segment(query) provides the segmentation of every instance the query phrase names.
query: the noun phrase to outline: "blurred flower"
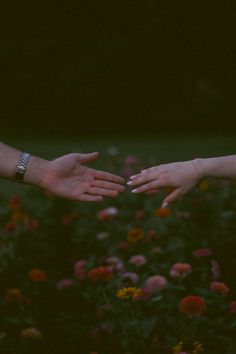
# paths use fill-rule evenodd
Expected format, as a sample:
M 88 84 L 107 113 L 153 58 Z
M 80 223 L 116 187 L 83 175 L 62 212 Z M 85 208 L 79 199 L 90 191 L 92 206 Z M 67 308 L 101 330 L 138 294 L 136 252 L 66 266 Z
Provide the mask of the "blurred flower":
M 144 210 L 139 210 L 135 212 L 134 216 L 135 220 L 142 220 L 145 216 L 146 214 Z
M 4 231 L 7 233 L 14 231 L 16 228 L 16 223 L 11 221 L 7 223 L 6 223 L 4 227 Z
M 11 303 L 15 303 L 13 302 L 20 303 L 24 300 L 24 297 L 20 289 L 16 288 L 11 288 L 6 290 L 4 297 L 6 301 L 6 302 Z
M 118 290 L 116 295 L 118 298 L 125 299 L 134 299 L 141 295 L 142 294 L 142 290 L 138 288 L 134 287 L 126 287 L 128 288 L 123 288 L 119 290 Z
M 211 250 L 208 248 L 200 248 L 193 251 L 193 256 L 196 257 L 200 257 L 198 258 L 202 257 L 211 256 L 212 254 Z
M 129 263 L 134 265 L 138 267 L 142 266 L 142 265 L 146 264 L 147 261 L 145 256 L 141 255 L 135 255 L 131 257 L 129 261 Z
M 9 201 L 9 208 L 12 210 L 19 209 L 22 205 L 22 200 L 19 196 L 15 195 L 11 197 Z
M 97 234 L 96 237 L 98 240 L 103 240 L 109 237 L 111 235 L 107 232 L 101 232 Z
M 159 217 L 163 218 L 167 217 L 171 215 L 171 209 L 167 208 L 157 208 L 154 213 L 154 215 Z
M 159 240 L 160 238 L 160 237 L 155 229 L 149 229 L 147 232 L 148 239 L 151 240 Z
M 176 263 L 171 267 L 170 274 L 171 276 L 176 278 L 180 277 L 184 277 L 185 276 L 192 271 L 192 267 L 191 264 L 185 263 Z
M 218 279 L 219 278 L 221 274 L 220 272 L 219 263 L 217 261 L 213 260 L 211 260 L 211 270 L 213 274 L 215 279 Z
M 203 352 L 203 346 L 200 342 L 196 341 L 193 344 L 187 337 L 187 339 L 180 341 L 173 349 L 173 354 L 198 354 L 201 352 Z M 182 351 L 187 348 L 188 348 L 188 351 Z
M 162 251 L 161 247 L 154 247 L 151 249 L 151 253 L 154 254 L 158 254 L 162 252 Z
M 179 310 L 182 314 L 186 314 L 190 316 L 190 317 L 197 316 L 201 315 L 206 309 L 206 305 L 205 301 L 202 297 L 191 295 L 189 296 L 187 296 L 182 299 L 179 305 Z
M 198 189 L 202 191 L 206 191 L 209 190 L 210 186 L 208 182 L 204 181 L 203 181 L 199 183 L 198 188 Z
M 97 215 L 97 216 L 100 221 L 111 220 L 116 216 L 118 215 L 118 209 L 115 207 L 108 207 L 108 208 L 100 210 Z
M 127 272 L 123 273 L 121 278 L 123 282 L 128 282 L 134 284 L 138 282 L 139 278 L 138 274 L 134 272 Z
M 148 278 L 145 283 L 144 288 L 148 293 L 152 293 L 161 291 L 167 288 L 168 284 L 168 283 L 167 279 L 163 276 L 159 275 L 153 275 Z
M 229 305 L 231 315 L 232 314 L 236 314 L 236 301 L 231 301 Z
M 144 231 L 142 229 L 138 228 L 134 228 L 132 229 L 128 232 L 127 239 L 130 243 L 136 243 L 143 239 L 144 237 Z
M 18 209 L 14 209 L 12 212 L 11 217 L 11 221 L 12 223 L 16 223 L 16 224 L 22 221 L 23 220 L 24 220 L 25 215 L 22 211 Z
M 35 268 L 28 272 L 28 276 L 31 281 L 36 282 L 42 282 L 46 280 L 47 278 L 46 274 L 43 270 Z
M 42 335 L 40 331 L 38 329 L 29 327 L 30 328 L 25 328 L 25 329 L 21 331 L 21 337 L 25 339 L 41 339 Z
M 89 271 L 88 276 L 88 278 L 92 281 L 96 281 L 98 280 L 107 282 L 111 280 L 112 276 L 112 272 L 106 267 L 98 267 Z
M 105 261 L 107 265 L 108 263 L 108 269 L 109 269 L 113 272 L 120 272 L 124 271 L 124 266 L 122 260 L 117 257 L 111 256 L 112 257 L 108 257 Z
M 212 281 L 214 282 L 211 282 L 210 286 L 211 290 L 218 293 L 223 295 L 227 295 L 229 292 L 229 288 L 227 287 L 225 283 L 216 281 Z
M 74 273 L 75 277 L 81 280 L 83 280 L 85 277 L 86 276 L 85 267 L 87 263 L 87 261 L 85 260 L 78 260 L 74 265 Z
M 74 212 L 72 212 L 68 214 L 64 215 L 61 221 L 62 224 L 67 225 L 71 224 L 74 221 L 80 218 L 80 213 L 76 211 Z
M 72 287 L 75 283 L 74 280 L 66 278 L 64 279 L 62 279 L 57 282 L 56 287 L 58 290 L 62 290 L 63 289 Z
M 118 249 L 124 251 L 128 250 L 130 248 L 130 244 L 128 242 L 122 241 L 118 244 Z
M 129 155 L 129 157 L 128 155 L 124 161 L 124 164 L 130 166 L 134 165 L 139 163 L 139 158 L 137 156 L 133 155 Z

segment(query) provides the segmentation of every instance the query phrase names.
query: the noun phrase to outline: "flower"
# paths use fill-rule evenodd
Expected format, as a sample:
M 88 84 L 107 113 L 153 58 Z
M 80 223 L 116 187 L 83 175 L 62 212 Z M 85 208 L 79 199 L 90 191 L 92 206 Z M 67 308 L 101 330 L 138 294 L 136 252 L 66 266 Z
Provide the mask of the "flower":
M 200 342 L 196 341 L 195 340 L 192 344 L 192 339 L 186 338 L 178 343 L 173 349 L 173 354 L 198 354 L 201 352 L 203 352 L 203 346 Z M 189 351 L 182 351 L 184 350 L 188 349 L 187 350 Z
M 118 298 L 125 299 L 134 299 L 142 295 L 142 289 L 134 287 L 127 287 L 118 290 L 116 295 Z
M 16 288 L 9 288 L 11 289 L 7 289 L 4 296 L 6 301 L 6 302 L 11 303 L 15 303 L 13 302 L 20 303 L 21 303 L 24 298 L 24 297 L 20 289 Z
M 98 280 L 107 282 L 111 280 L 112 276 L 112 274 L 111 270 L 106 267 L 102 267 L 102 266 L 93 269 L 89 271 L 88 276 L 89 280 L 93 281 L 97 281 Z
M 100 221 L 111 220 L 116 216 L 117 216 L 118 212 L 118 209 L 114 207 L 108 207 L 108 208 L 100 210 L 97 215 L 97 216 Z
M 211 250 L 208 248 L 198 248 L 200 249 L 195 249 L 193 252 L 193 256 L 196 257 L 200 258 L 201 257 L 211 256 L 212 254 Z
M 191 317 L 201 315 L 206 309 L 206 305 L 205 301 L 202 297 L 198 296 L 190 295 L 185 297 L 181 300 L 181 301 L 179 305 L 179 310 L 182 314 L 186 314 L 190 316 Z
M 21 331 L 21 337 L 25 339 L 41 339 L 42 335 L 40 331 L 38 329 L 29 327 L 30 328 L 25 328 L 25 329 Z
M 232 303 L 231 301 L 229 305 L 230 311 L 231 314 L 236 314 L 236 301 L 232 301 Z
M 74 273 L 75 277 L 81 280 L 83 280 L 85 277 L 86 276 L 85 267 L 87 263 L 87 261 L 85 260 L 78 260 L 74 265 Z
M 227 295 L 229 291 L 229 288 L 227 287 L 225 283 L 216 281 L 212 281 L 214 282 L 211 282 L 210 286 L 211 290 L 218 293 L 223 295 Z
M 128 242 L 133 243 L 134 243 L 134 244 L 138 242 L 144 238 L 144 231 L 142 229 L 138 228 L 135 228 L 131 229 L 128 233 L 127 238 Z
M 144 288 L 148 293 L 152 293 L 156 292 L 161 291 L 167 288 L 168 284 L 168 283 L 167 279 L 163 276 L 159 275 L 153 275 L 148 278 L 145 283 Z
M 163 218 L 167 217 L 171 215 L 171 209 L 167 208 L 158 208 L 154 211 L 154 215 L 159 217 Z
M 124 273 L 123 273 L 121 278 L 123 282 L 129 282 L 133 284 L 137 283 L 139 279 L 139 277 L 137 273 L 133 272 L 126 272 Z
M 66 278 L 64 279 L 62 279 L 57 282 L 56 287 L 59 290 L 66 289 L 64 288 L 69 288 L 75 284 L 74 280 Z
M 108 257 L 105 261 L 107 265 L 108 263 L 108 265 L 107 269 L 108 267 L 113 273 L 113 271 L 116 272 L 120 272 L 124 271 L 124 266 L 122 261 L 118 257 L 110 256 L 112 257 Z
M 213 260 L 211 260 L 211 270 L 213 274 L 215 279 L 218 279 L 219 278 L 221 274 L 219 266 L 219 263 L 217 261 Z
M 124 162 L 125 165 L 127 166 L 131 166 L 136 164 L 139 163 L 139 160 L 137 156 L 133 155 L 128 155 L 130 156 L 127 156 Z
M 18 209 L 22 206 L 22 200 L 19 196 L 15 195 L 11 197 L 9 201 L 9 207 L 11 210 Z
M 173 277 L 177 278 L 186 276 L 186 275 L 192 271 L 192 266 L 190 264 L 186 263 L 177 263 L 173 265 L 170 271 L 170 275 Z
M 142 255 L 135 255 L 131 257 L 129 261 L 129 263 L 134 265 L 138 267 L 142 266 L 143 265 L 147 262 L 146 257 Z
M 33 269 L 32 270 L 28 272 L 28 276 L 31 281 L 36 282 L 42 282 L 46 280 L 47 278 L 46 274 L 43 270 L 35 268 Z
M 154 254 L 158 254 L 162 252 L 162 251 L 161 247 L 154 247 L 151 249 L 151 253 Z

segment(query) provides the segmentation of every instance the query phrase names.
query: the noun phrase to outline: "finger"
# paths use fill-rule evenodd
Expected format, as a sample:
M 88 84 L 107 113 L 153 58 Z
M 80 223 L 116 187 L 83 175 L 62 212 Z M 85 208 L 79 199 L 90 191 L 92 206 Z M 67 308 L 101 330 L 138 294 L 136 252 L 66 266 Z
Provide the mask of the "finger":
M 98 159 L 99 153 L 97 152 L 92 152 L 94 153 L 84 154 L 78 154 L 78 159 L 80 163 L 89 163 L 94 161 Z
M 157 180 L 147 183 L 131 191 L 133 193 L 140 193 L 145 192 L 162 187 L 165 185 L 161 182 L 161 181 L 157 179 Z
M 135 175 L 130 176 L 130 180 L 132 180 L 142 176 L 144 174 L 148 174 L 156 172 L 158 172 L 158 166 L 155 166 L 151 167 L 147 169 L 142 170 L 141 173 L 139 173 Z
M 95 195 L 111 197 L 116 197 L 119 193 L 118 191 L 106 189 L 96 187 L 92 187 L 86 192 L 93 195 Z
M 94 195 L 82 194 L 82 196 L 81 194 L 77 200 L 91 202 L 99 202 L 103 200 L 103 197 L 102 196 Z
M 154 190 L 150 190 L 146 192 L 143 192 L 147 195 L 156 195 L 157 194 L 159 190 L 157 189 L 152 189 Z
M 168 207 L 170 203 L 174 202 L 176 200 L 185 193 L 183 191 L 181 188 L 178 188 L 176 189 L 165 198 L 162 204 L 162 207 L 166 208 L 167 207 Z
M 121 177 L 110 173 L 97 170 L 95 174 L 95 178 L 108 181 L 112 182 L 117 183 L 123 184 L 124 182 L 124 178 Z
M 122 192 L 126 189 L 125 188 L 123 185 L 107 181 L 99 180 L 95 180 L 94 184 L 93 185 L 93 186 L 100 187 L 105 189 L 116 190 L 120 192 Z
M 158 178 L 157 175 L 158 174 L 154 172 L 152 173 L 145 173 L 138 175 L 137 176 L 137 177 L 131 180 L 127 183 L 130 186 L 134 186 L 148 182 L 154 180 Z

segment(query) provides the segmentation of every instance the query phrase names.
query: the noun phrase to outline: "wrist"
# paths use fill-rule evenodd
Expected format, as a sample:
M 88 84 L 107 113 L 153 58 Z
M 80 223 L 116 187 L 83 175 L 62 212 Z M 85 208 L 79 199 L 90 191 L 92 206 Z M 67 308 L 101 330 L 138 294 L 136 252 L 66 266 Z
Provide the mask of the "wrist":
M 191 162 L 192 164 L 195 169 L 195 170 L 197 174 L 198 180 L 202 179 L 204 176 L 204 165 L 202 160 L 204 159 L 197 158 L 193 160 L 191 160 Z
M 31 156 L 26 169 L 23 182 L 26 184 L 30 184 L 35 186 L 42 187 L 43 178 L 47 172 L 49 167 L 50 161 L 34 156 Z

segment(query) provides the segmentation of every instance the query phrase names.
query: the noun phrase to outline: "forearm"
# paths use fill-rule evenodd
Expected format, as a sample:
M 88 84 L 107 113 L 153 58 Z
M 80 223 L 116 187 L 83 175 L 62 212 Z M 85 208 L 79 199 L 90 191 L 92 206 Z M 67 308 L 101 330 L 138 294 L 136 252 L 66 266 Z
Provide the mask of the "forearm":
M 11 180 L 15 180 L 16 168 L 21 156 L 22 152 L 19 150 L 0 142 L 0 176 Z M 48 161 L 35 156 L 31 156 L 27 166 L 23 181 L 25 183 L 40 186 L 41 180 L 47 165 Z
M 236 155 L 230 155 L 230 156 L 211 158 L 203 158 L 194 160 L 195 164 L 199 172 L 201 177 L 212 177 L 219 178 L 232 179 L 236 179 Z

